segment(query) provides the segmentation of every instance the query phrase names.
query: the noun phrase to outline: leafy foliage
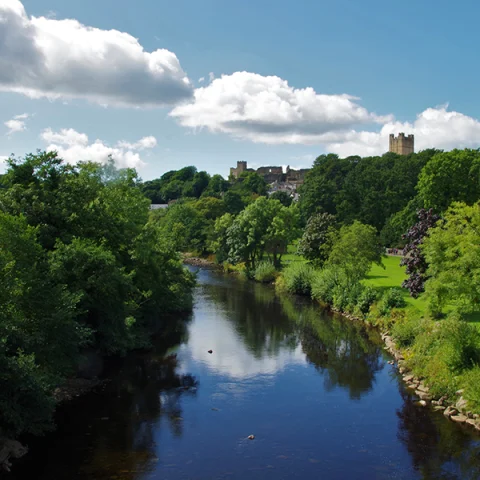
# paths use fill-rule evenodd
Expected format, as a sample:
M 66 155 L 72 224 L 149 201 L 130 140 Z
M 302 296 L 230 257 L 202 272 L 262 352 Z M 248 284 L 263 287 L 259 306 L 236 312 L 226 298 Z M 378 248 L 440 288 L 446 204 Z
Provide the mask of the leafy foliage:
M 283 279 L 286 290 L 290 293 L 308 296 L 311 295 L 313 279 L 314 279 L 314 270 L 310 265 L 299 263 L 292 263 L 287 266 L 283 272 Z
M 402 292 L 400 288 L 391 288 L 386 291 L 382 297 L 379 307 L 380 315 L 388 315 L 393 308 L 402 308 L 406 306 L 406 302 L 403 296 Z
M 480 199 L 480 150 L 465 149 L 460 151 L 456 149 L 449 152 L 437 153 L 424 167 L 419 177 L 418 186 L 419 195 L 424 203 L 424 207 L 439 212 L 445 211 L 453 201 L 458 201 L 471 205 Z
M 427 278 L 427 270 L 428 264 L 422 251 L 421 246 L 425 238 L 428 234 L 429 229 L 435 226 L 440 217 L 432 212 L 433 210 L 420 209 L 417 214 L 418 220 L 416 224 L 412 226 L 404 237 L 406 242 L 403 252 L 404 256 L 400 264 L 406 267 L 406 271 L 408 278 L 403 282 L 402 286 L 408 289 L 412 297 L 417 298 L 424 290 L 424 285 Z
M 254 279 L 258 282 L 267 283 L 272 282 L 275 278 L 276 271 L 275 267 L 271 262 L 267 261 L 261 261 L 257 266 L 254 273 Z
M 326 265 L 330 267 L 343 269 L 346 275 L 353 281 L 359 280 L 365 277 L 373 262 L 382 265 L 382 249 L 378 240 L 376 231 L 374 227 L 356 221 L 352 224 L 341 227 L 339 231 L 330 234 L 333 245 L 330 252 Z
M 454 203 L 447 211 L 436 227 L 429 230 L 429 235 L 424 239 L 421 250 L 428 268 L 426 272 L 429 278 L 426 283 L 425 287 L 431 310 L 434 314 L 439 314 L 447 303 L 456 307 L 459 312 L 466 313 L 477 310 L 480 304 L 480 203 L 470 206 L 460 203 Z
M 275 200 L 279 200 L 284 206 L 289 207 L 292 203 L 293 200 L 291 196 L 286 191 L 278 190 L 269 195 L 269 198 Z
M 0 194 L 0 300 L 0 427 L 2 434 L 17 435 L 26 432 L 38 434 L 50 427 L 54 403 L 52 396 L 53 389 L 76 370 L 79 355 L 86 346 L 103 354 L 124 354 L 128 349 L 146 346 L 150 329 L 166 314 L 190 308 L 194 278 L 182 266 L 173 244 L 155 222 L 149 222 L 148 201 L 141 192 L 135 170 L 116 170 L 111 162 L 103 166 L 87 162 L 74 165 L 65 164 L 55 153 L 38 152 L 23 159 L 10 158 Z M 195 172 L 183 171 L 184 180 L 190 178 L 195 189 Z
M 285 207 L 278 201 L 260 197 L 244 209 L 234 220 L 226 232 L 226 243 L 228 250 L 229 261 L 233 263 L 245 262 L 248 270 L 253 270 L 266 252 L 271 258 L 274 265 L 278 266 L 281 260 L 281 256 L 285 253 L 288 245 L 297 236 L 297 215 L 295 206 Z
M 321 213 L 310 216 L 303 234 L 298 244 L 298 253 L 317 266 L 321 266 L 327 259 L 329 255 L 331 246 L 328 239 L 331 238 L 331 234 L 336 224 L 336 220 L 333 215 L 326 213 Z

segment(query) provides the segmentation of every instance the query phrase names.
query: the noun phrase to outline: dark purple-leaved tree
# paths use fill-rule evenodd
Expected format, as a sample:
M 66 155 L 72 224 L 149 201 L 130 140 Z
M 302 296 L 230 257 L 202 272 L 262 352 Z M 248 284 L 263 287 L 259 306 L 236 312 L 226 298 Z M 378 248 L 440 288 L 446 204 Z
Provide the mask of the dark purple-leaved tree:
M 439 215 L 434 214 L 432 209 L 421 209 L 417 212 L 418 222 L 410 228 L 408 232 L 402 237 L 407 242 L 403 251 L 404 256 L 401 262 L 401 266 L 406 266 L 406 273 L 409 277 L 403 282 L 402 286 L 408 289 L 412 297 L 417 298 L 424 290 L 424 285 L 427 278 L 426 273 L 428 265 L 420 247 L 424 239 L 428 234 L 428 230 L 435 226 L 436 222 L 440 219 Z

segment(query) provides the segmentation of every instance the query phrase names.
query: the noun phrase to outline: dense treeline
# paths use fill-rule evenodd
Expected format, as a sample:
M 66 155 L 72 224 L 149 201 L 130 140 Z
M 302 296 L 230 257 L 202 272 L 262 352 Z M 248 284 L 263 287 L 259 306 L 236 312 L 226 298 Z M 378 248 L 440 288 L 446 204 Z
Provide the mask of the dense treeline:
M 386 316 L 405 305 L 400 290 L 381 292 L 362 283 L 373 262 L 381 264 L 383 247 L 406 247 L 410 253 L 407 264 L 411 277 L 406 285 L 414 295 L 426 293 L 432 318 L 442 317 L 449 308 L 461 315 L 478 310 L 480 298 L 478 254 L 479 245 L 480 151 L 467 149 L 444 152 L 429 150 L 406 156 L 391 154 L 368 158 L 322 155 L 316 159 L 300 190 L 300 202 L 295 202 L 282 191 L 268 196 L 265 180 L 252 171 L 230 181 L 189 167 L 167 173 L 159 179 L 141 183 L 133 169 L 116 170 L 111 162 L 103 167 L 89 162 L 68 166 L 53 153 L 42 153 L 8 161 L 8 172 L 1 178 L 0 201 L 0 422 L 2 435 L 17 435 L 23 432 L 40 433 L 50 426 L 54 404 L 52 390 L 74 372 L 80 355 L 86 348 L 105 354 L 122 354 L 130 349 L 148 345 L 148 333 L 154 325 L 167 328 L 170 321 L 165 314 L 190 308 L 193 278 L 182 266 L 177 251 L 187 251 L 214 255 L 217 261 L 260 281 L 277 281 L 277 286 L 364 317 L 375 307 L 377 315 Z M 475 359 L 480 346 L 466 346 L 469 350 L 455 368 L 441 364 L 446 377 Z M 284 256 L 297 239 L 297 250 L 307 262 L 291 262 L 278 279 Z M 395 329 L 406 345 L 416 341 L 415 322 Z M 169 208 L 149 212 L 149 203 L 169 203 Z
M 151 329 L 167 329 L 174 321 L 166 314 L 190 309 L 194 278 L 182 265 L 177 252 L 157 223 L 149 221 L 149 200 L 143 196 L 135 170 L 116 170 L 111 162 L 104 166 L 92 163 L 66 164 L 54 153 L 39 152 L 21 159 L 9 159 L 0 194 L 0 436 L 14 436 L 24 433 L 39 434 L 50 427 L 54 405 L 53 392 L 67 377 L 74 375 L 81 355 L 87 349 L 103 354 L 123 354 L 130 349 L 147 346 Z
M 335 216 L 340 223 L 350 223 L 355 220 L 374 226 L 382 235 L 383 243 L 391 246 L 400 240 L 400 236 L 409 225 L 401 225 L 400 231 L 389 232 L 392 228 L 392 217 L 400 212 L 408 216 L 411 210 L 415 215 L 416 205 L 408 205 L 416 198 L 418 180 L 421 171 L 439 151 L 432 149 L 404 156 L 388 153 L 380 157 L 349 157 L 342 159 L 333 154 L 319 156 L 315 161 L 312 170 L 307 174 L 304 185 L 300 188 L 300 206 L 302 217 L 305 222 L 315 213 L 327 213 Z M 407 222 L 413 219 L 408 217 Z
M 165 204 L 178 199 L 207 197 L 222 198 L 228 192 L 226 203 L 231 203 L 228 209 L 237 213 L 252 199 L 252 195 L 266 195 L 267 186 L 263 178 L 254 172 L 245 172 L 237 179 L 232 179 L 231 183 L 218 174 L 211 176 L 205 171 L 198 172 L 195 166 L 189 166 L 176 171 L 168 171 L 158 179 L 144 182 L 142 186 L 142 190 L 147 198 L 154 204 Z

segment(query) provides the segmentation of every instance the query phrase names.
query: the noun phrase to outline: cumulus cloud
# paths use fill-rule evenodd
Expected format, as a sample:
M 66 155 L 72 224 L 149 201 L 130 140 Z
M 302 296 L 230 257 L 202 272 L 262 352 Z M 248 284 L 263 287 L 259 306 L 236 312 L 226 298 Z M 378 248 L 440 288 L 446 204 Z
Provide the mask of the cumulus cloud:
M 197 129 L 205 128 L 212 132 L 223 132 L 238 138 L 269 144 L 309 144 L 324 143 L 332 138 L 332 132 L 341 132 L 356 125 L 376 123 L 383 123 L 391 119 L 371 113 L 357 103 L 358 99 L 349 95 L 331 95 L 319 94 L 312 88 L 296 89 L 290 86 L 287 81 L 275 76 L 265 76 L 248 72 L 235 72 L 212 81 L 208 86 L 197 88 L 192 101 L 174 108 L 170 113 L 181 125 Z
M 140 150 L 150 149 L 154 148 L 157 144 L 157 139 L 153 136 L 144 137 L 137 142 L 133 144 L 125 141 L 120 141 L 117 145 L 121 148 L 136 150 Z
M 26 121 L 31 115 L 27 113 L 23 114 L 17 115 L 13 117 L 13 118 L 3 123 L 8 129 L 6 135 L 10 136 L 12 134 L 26 130 Z
M 205 77 L 200 77 L 198 80 L 199 83 L 203 83 L 205 81 Z
M 479 120 L 458 112 L 448 110 L 448 105 L 429 108 L 419 114 L 413 122 L 399 122 L 391 115 L 381 116 L 369 111 L 358 103 L 358 98 L 346 94 L 338 95 L 319 94 L 312 88 L 297 89 L 290 86 L 287 81 L 275 76 L 264 76 L 247 72 L 237 72 L 215 79 L 208 85 L 197 88 L 191 101 L 174 108 L 170 113 L 180 124 L 195 131 L 205 129 L 211 132 L 227 134 L 235 138 L 249 140 L 257 143 L 280 144 L 322 145 L 326 151 L 337 153 L 341 156 L 356 155 L 375 155 L 385 153 L 388 149 L 388 136 L 395 133 L 415 134 L 416 151 L 432 147 L 448 150 L 453 148 L 478 147 L 480 143 L 480 124 Z
M 376 155 L 384 153 L 388 150 L 388 143 L 389 135 L 401 132 L 415 135 L 415 150 L 419 151 L 428 148 L 435 148 L 449 150 L 456 148 L 478 148 L 480 144 L 480 121 L 474 118 L 455 111 L 448 111 L 448 104 L 433 108 L 429 108 L 417 115 L 414 123 L 388 122 L 382 127 L 380 132 L 358 131 L 351 131 L 326 145 L 328 151 L 337 153 L 341 156 L 356 155 Z
M 157 143 L 156 137 L 145 137 L 134 143 L 130 143 L 123 141 L 119 142 L 116 146 L 112 147 L 98 139 L 94 142 L 90 143 L 87 134 L 80 133 L 73 129 L 62 129 L 58 132 L 54 132 L 49 128 L 42 132 L 41 137 L 47 145 L 46 151 L 57 151 L 60 157 L 69 163 L 74 164 L 80 161 L 92 161 L 100 163 L 106 163 L 111 155 L 117 166 L 121 168 L 127 167 L 136 168 L 141 167 L 145 164 L 142 160 L 138 152 L 147 149 L 151 149 L 155 147 Z
M 0 91 L 17 92 L 33 98 L 47 97 L 53 99 L 82 98 L 102 104 L 142 107 L 172 105 L 192 96 L 192 85 L 174 53 L 164 49 L 146 52 L 138 40 L 126 33 L 115 30 L 104 30 L 86 26 L 73 19 L 58 20 L 54 18 L 28 16 L 20 0 L 0 0 Z

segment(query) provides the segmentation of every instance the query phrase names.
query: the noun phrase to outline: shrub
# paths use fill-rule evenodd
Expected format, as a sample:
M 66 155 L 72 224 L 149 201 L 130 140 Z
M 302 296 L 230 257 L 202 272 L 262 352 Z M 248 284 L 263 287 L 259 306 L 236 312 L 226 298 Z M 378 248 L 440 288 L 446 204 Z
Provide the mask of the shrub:
M 368 313 L 371 305 L 373 305 L 378 298 L 379 297 L 379 293 L 377 289 L 371 286 L 367 286 L 363 288 L 363 289 L 358 298 L 356 305 L 358 311 L 364 315 Z
M 403 296 L 402 290 L 398 288 L 391 288 L 386 291 L 382 298 L 379 308 L 380 314 L 384 316 L 389 314 L 393 308 L 402 308 L 406 306 L 406 302 Z
M 310 266 L 306 264 L 292 263 L 283 271 L 283 276 L 285 284 L 286 290 L 290 293 L 309 296 L 311 295 L 312 285 L 314 274 L 314 269 Z
M 415 339 L 422 331 L 425 327 L 425 323 L 415 315 L 410 313 L 406 315 L 399 316 L 393 324 L 392 329 L 392 334 L 399 347 L 409 347 L 414 343 Z
M 345 271 L 341 268 L 334 268 L 325 268 L 314 276 L 312 287 L 312 297 L 322 303 L 331 305 L 336 309 L 349 312 L 356 312 L 358 301 L 362 294 L 365 288 L 359 281 L 352 281 L 347 275 Z
M 267 283 L 272 282 L 275 278 L 276 271 L 274 266 L 271 262 L 267 261 L 263 261 L 258 264 L 255 270 L 254 275 L 254 279 L 258 282 Z
M 480 361 L 480 334 L 477 329 L 453 314 L 442 321 L 424 321 L 420 332 L 417 336 L 412 348 L 412 358 L 411 363 L 417 373 L 425 377 L 427 383 L 431 385 L 433 394 L 446 394 L 453 396 L 458 386 L 458 375 L 464 374 L 466 370 L 470 369 Z M 475 387 L 471 387 L 471 397 L 476 396 Z
M 470 370 L 465 373 L 462 378 L 462 385 L 464 385 L 464 390 L 463 397 L 468 401 L 470 406 L 478 412 L 480 409 L 480 367 L 477 365 Z
M 314 299 L 322 303 L 333 305 L 333 300 L 334 292 L 337 281 L 336 275 L 333 269 L 323 269 L 314 276 L 312 283 L 312 289 L 311 294 Z

